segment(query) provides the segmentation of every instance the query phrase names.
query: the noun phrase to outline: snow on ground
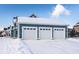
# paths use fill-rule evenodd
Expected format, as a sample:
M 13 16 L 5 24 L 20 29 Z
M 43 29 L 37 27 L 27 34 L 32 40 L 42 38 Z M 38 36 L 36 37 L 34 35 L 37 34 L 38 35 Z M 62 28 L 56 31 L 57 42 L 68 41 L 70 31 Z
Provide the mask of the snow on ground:
M 15 39 L 2 37 L 2 39 L 0 36 L 0 54 L 4 54 L 2 53 L 8 54 L 6 53 L 10 54 L 14 54 L 18 53 L 17 54 L 21 53 L 25 53 L 23 51 L 24 48 L 21 47 L 23 47 L 22 43 L 20 39 Z M 26 49 L 25 49 L 28 54 L 30 52 Z
M 79 53 L 79 42 L 75 42 L 70 40 L 24 40 L 23 42 L 27 44 L 28 44 L 28 45 L 30 48 L 32 52 L 33 53 L 38 54 L 36 53 L 40 54 L 39 53 L 43 54 L 42 53 L 44 54 L 47 53 L 45 54 L 49 53 L 47 54 L 53 53 L 57 54 L 60 53 L 58 54 L 65 53 Z
M 73 39 L 75 38 L 71 38 L 64 40 L 26 40 L 16 39 L 3 37 L 1 38 L 0 36 L 0 54 L 5 54 L 3 53 L 12 54 L 63 54 L 61 53 L 65 54 L 68 53 L 66 54 L 77 53 L 75 54 L 79 53 L 79 38 Z

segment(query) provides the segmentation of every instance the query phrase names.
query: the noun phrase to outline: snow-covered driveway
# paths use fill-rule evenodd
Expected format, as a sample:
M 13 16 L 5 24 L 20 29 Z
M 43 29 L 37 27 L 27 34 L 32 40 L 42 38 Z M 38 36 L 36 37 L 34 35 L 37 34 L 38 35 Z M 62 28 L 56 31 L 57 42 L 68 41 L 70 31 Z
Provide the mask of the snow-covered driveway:
M 32 52 L 33 53 L 38 54 L 36 53 L 41 53 L 42 55 L 42 53 L 44 54 L 47 53 L 45 54 L 49 53 L 47 54 L 54 53 L 56 54 L 61 53 L 65 53 L 63 54 L 70 53 L 79 53 L 79 41 L 67 40 L 23 40 L 23 43 L 27 44 Z
M 14 54 L 18 54 L 16 53 L 21 54 L 40 54 L 38 53 L 43 54 L 47 53 L 45 54 L 49 53 L 47 54 L 56 53 L 54 54 L 62 53 L 66 54 L 67 53 L 79 53 L 79 40 L 77 39 L 78 40 L 73 39 L 63 40 L 23 40 L 17 39 L 7 38 L 3 37 L 2 39 L 0 36 L 0 55 L 1 53 L 5 53 L 12 54 L 10 53 Z

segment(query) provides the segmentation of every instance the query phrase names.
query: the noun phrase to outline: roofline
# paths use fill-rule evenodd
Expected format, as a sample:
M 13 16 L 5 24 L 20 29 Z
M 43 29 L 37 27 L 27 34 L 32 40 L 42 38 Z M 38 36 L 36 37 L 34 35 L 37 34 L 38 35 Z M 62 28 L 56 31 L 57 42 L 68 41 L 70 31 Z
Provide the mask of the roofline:
M 45 24 L 47 23 L 42 24 L 44 23 L 37 23 L 25 22 L 21 22 L 18 21 L 14 23 L 21 24 L 33 24 L 44 25 L 55 25 L 66 26 L 70 26 L 66 24 L 56 24 L 50 23 L 52 24 L 49 23 Z M 24 17 L 26 18 L 31 18 L 29 17 Z M 45 18 L 41 18 L 44 19 L 49 19 Z M 19 18 L 20 16 L 17 17 Z M 21 16 L 23 17 L 25 16 Z M 49 20 L 50 18 L 52 20 L 50 17 Z M 19 19 L 18 19 L 18 20 L 19 20 Z
M 50 25 L 55 26 L 53 25 L 64 26 L 68 26 L 70 25 L 62 24 L 42 24 L 30 23 L 17 23 L 20 24 L 30 24 L 41 25 Z

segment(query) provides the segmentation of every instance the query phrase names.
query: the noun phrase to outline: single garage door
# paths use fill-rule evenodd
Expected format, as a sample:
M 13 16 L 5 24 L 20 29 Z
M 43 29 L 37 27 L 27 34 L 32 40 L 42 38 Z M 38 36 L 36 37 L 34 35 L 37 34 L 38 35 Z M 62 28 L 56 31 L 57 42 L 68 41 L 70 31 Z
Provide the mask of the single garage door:
M 53 38 L 56 39 L 65 39 L 65 28 L 53 28 Z
M 23 27 L 22 30 L 22 38 L 28 40 L 36 40 L 37 38 L 37 27 Z
M 52 39 L 52 27 L 39 27 L 39 39 L 43 40 L 47 40 Z

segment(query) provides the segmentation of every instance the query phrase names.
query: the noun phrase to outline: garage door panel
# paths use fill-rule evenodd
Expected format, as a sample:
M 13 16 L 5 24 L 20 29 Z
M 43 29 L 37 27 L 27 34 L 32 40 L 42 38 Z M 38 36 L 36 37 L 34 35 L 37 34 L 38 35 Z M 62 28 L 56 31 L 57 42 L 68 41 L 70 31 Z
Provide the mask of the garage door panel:
M 52 39 L 52 28 L 50 27 L 40 27 L 39 30 L 39 35 L 41 36 L 39 36 L 41 40 L 44 39 L 44 40 L 49 39 L 47 40 Z
M 54 39 L 65 39 L 65 28 L 54 28 L 53 31 L 53 35 Z
M 27 27 L 23 27 L 23 36 L 22 35 L 23 39 L 29 40 L 33 40 L 34 38 L 34 40 L 37 39 L 37 28 L 35 27 Z M 27 29 L 24 30 L 24 28 L 25 28 Z

